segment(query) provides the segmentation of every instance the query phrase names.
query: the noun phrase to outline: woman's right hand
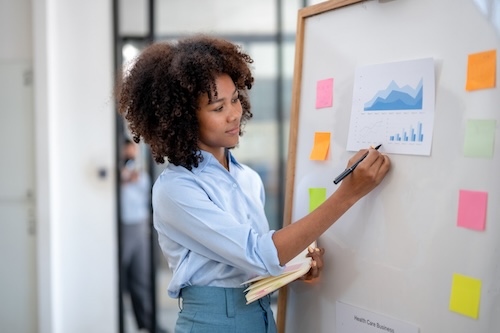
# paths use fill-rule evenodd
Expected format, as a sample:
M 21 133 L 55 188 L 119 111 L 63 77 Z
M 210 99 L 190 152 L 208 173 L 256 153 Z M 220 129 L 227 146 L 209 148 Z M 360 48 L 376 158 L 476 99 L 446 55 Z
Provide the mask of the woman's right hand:
M 341 189 L 347 192 L 358 200 L 370 192 L 378 185 L 379 185 L 389 171 L 391 164 L 389 157 L 372 148 L 368 149 L 369 150 L 364 149 L 355 154 L 349 161 L 347 167 L 348 168 L 361 158 L 367 151 L 369 153 L 364 160 L 356 166 L 353 172 L 342 180 L 339 190 Z

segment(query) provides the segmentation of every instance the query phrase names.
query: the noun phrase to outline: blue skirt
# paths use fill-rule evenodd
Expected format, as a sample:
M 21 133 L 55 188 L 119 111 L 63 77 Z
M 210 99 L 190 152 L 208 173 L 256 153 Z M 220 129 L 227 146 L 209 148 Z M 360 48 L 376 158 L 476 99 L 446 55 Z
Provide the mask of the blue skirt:
M 270 295 L 266 296 L 247 305 L 244 293 L 244 288 L 232 288 L 210 287 L 191 286 L 181 289 L 181 295 L 182 303 L 175 329 L 175 333 L 270 333 L 276 333 L 276 326 L 273 314 L 270 305 Z

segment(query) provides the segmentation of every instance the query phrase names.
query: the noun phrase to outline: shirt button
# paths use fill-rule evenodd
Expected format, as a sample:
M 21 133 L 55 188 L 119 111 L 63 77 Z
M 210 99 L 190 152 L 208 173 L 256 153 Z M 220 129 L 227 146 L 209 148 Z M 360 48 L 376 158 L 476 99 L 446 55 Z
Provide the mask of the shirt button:
M 233 188 L 236 188 L 237 186 L 237 184 L 235 183 L 233 183 Z

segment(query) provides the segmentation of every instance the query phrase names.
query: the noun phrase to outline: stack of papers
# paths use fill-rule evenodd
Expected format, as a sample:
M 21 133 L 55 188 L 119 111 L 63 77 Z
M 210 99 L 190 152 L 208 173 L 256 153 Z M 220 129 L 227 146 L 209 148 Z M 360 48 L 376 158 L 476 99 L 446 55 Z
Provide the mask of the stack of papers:
M 274 291 L 306 274 L 310 269 L 312 260 L 310 257 L 306 257 L 309 249 L 306 249 L 288 263 L 285 266 L 283 273 L 277 276 L 265 275 L 267 276 L 258 276 L 241 284 L 243 285 L 250 284 L 250 286 L 245 290 L 246 294 L 245 296 L 248 304 L 263 297 Z

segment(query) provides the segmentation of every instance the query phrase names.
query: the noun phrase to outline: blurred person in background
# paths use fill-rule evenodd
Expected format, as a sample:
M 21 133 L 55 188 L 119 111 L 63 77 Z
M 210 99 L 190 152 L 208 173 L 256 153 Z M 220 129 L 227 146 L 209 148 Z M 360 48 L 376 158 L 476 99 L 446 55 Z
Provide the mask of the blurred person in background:
M 151 281 L 152 277 L 151 262 L 150 229 L 151 205 L 150 201 L 151 195 L 151 180 L 149 174 L 141 168 L 138 159 L 139 146 L 127 138 L 123 146 L 123 164 L 121 168 L 121 184 L 120 188 L 121 194 L 121 261 L 123 284 L 122 294 L 128 292 L 138 328 L 151 333 L 165 331 L 155 327 L 153 321 L 153 302 Z

